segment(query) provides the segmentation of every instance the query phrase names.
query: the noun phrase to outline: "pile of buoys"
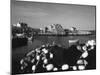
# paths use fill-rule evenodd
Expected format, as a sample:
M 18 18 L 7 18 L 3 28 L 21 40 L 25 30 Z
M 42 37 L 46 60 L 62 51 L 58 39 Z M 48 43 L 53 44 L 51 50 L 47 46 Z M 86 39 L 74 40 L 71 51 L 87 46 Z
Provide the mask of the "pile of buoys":
M 80 46 L 82 45 L 75 45 L 72 49 L 74 48 L 74 47 L 78 50 L 76 51 L 80 51 L 81 55 L 80 54 L 78 58 L 77 58 L 75 63 L 73 64 L 70 63 L 69 65 L 69 61 L 71 60 L 71 62 L 75 61 L 71 59 L 70 57 L 70 60 L 68 61 L 66 56 L 63 60 L 64 61 L 58 60 L 63 58 L 59 56 L 61 55 L 56 55 L 59 53 L 54 51 L 59 51 L 58 48 L 59 49 L 63 49 L 59 52 L 64 51 L 61 53 L 66 54 L 70 55 L 69 56 L 69 58 L 71 54 L 72 53 L 70 52 L 74 53 L 75 55 L 75 52 L 73 52 L 71 50 L 71 52 L 67 51 L 69 50 L 67 49 L 71 49 L 71 48 L 66 49 L 59 47 L 61 46 L 55 45 L 42 45 L 41 47 L 34 49 L 30 52 L 28 52 L 25 56 L 20 62 L 21 66 L 21 71 L 22 69 L 23 73 L 32 72 L 30 73 L 45 72 L 60 71 L 75 70 L 85 70 L 87 65 L 89 64 L 87 60 L 85 59 L 88 57 L 89 53 L 89 51 L 93 50 L 95 48 L 94 46 L 96 45 L 94 40 L 91 40 L 87 41 L 84 45 Z M 61 62 L 56 62 L 56 60 L 59 61 Z M 69 52 L 70 53 L 70 54 L 67 53 Z

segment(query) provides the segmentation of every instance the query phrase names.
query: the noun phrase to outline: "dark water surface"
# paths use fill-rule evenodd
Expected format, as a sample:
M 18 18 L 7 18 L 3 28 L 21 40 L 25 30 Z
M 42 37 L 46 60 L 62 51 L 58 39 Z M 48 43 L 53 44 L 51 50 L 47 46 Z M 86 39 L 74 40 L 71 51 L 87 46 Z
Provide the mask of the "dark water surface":
M 21 73 L 19 69 L 20 69 L 20 64 L 19 64 L 21 59 L 23 58 L 25 54 L 33 49 L 34 49 L 41 46 L 41 45 L 49 43 L 50 44 L 52 44 L 54 42 L 57 44 L 62 46 L 63 47 L 68 48 L 69 44 L 68 46 L 68 40 L 70 40 L 79 39 L 79 43 L 84 43 L 88 40 L 92 39 L 96 39 L 96 36 L 94 35 L 90 35 L 86 36 L 35 36 L 33 42 L 32 41 L 28 41 L 28 44 L 25 46 L 17 48 L 12 49 L 12 73 Z

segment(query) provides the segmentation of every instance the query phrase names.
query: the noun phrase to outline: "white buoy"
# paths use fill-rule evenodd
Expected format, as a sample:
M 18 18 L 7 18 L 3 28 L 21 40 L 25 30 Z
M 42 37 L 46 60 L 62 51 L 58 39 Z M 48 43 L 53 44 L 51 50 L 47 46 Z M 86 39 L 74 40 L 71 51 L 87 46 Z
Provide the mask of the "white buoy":
M 40 58 L 39 54 L 38 56 L 37 54 L 36 59 L 39 60 Z
M 34 71 L 36 70 L 36 66 L 34 64 L 32 67 L 33 72 Z
M 42 45 L 42 47 L 45 47 L 45 45 Z
M 79 65 L 78 68 L 80 70 L 84 70 L 85 68 L 85 66 L 83 65 Z
M 24 61 L 23 58 L 20 62 L 21 65 Z
M 75 66 L 71 67 L 74 69 L 72 70 L 77 70 L 77 67 Z
M 46 54 L 48 53 L 48 50 L 44 48 L 44 49 L 41 50 Z
M 85 67 L 88 63 L 85 59 L 84 62 Z
M 36 50 L 35 48 L 36 52 L 40 53 L 40 50 L 36 48 Z
M 68 64 L 64 64 L 63 66 L 62 64 L 62 70 L 68 70 L 69 69 L 69 65 Z
M 23 68 L 25 67 L 21 66 L 21 70 L 25 69 Z
M 48 63 L 48 60 L 46 59 L 44 59 L 43 63 L 46 64 Z
M 81 46 L 77 46 L 77 50 L 81 50 Z
M 84 46 L 82 47 L 83 51 L 87 51 L 87 46 Z
M 57 71 L 59 69 L 55 67 L 54 69 L 53 67 L 53 71 Z
M 83 64 L 83 60 L 79 60 L 78 59 L 77 64 Z
M 47 71 L 51 71 L 53 68 L 54 67 L 53 64 L 48 64 L 46 67 Z
M 50 54 L 50 58 L 53 58 L 53 54 L 51 52 Z
M 88 56 L 88 52 L 86 50 L 82 55 L 82 56 L 80 57 L 85 58 Z
M 35 61 L 35 59 L 33 59 L 32 58 L 31 63 L 34 63 Z
M 89 40 L 87 43 L 87 44 L 92 46 L 97 44 L 95 42 L 94 40 Z

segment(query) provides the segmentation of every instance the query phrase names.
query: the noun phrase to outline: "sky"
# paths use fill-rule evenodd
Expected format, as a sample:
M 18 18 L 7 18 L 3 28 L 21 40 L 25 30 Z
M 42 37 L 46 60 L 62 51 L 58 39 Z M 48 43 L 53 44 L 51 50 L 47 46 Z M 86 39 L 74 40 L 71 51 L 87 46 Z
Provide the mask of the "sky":
M 84 5 L 80 5 L 64 4 L 49 3 L 33 2 L 17 1 L 11 1 L 11 24 L 15 24 L 20 21 L 23 22 L 27 23 L 30 27 L 37 28 L 44 28 L 46 26 L 53 24 L 61 24 L 64 29 L 67 28 L 75 27 L 80 30 L 95 30 L 96 23 L 95 22 L 96 7 L 94 6 Z

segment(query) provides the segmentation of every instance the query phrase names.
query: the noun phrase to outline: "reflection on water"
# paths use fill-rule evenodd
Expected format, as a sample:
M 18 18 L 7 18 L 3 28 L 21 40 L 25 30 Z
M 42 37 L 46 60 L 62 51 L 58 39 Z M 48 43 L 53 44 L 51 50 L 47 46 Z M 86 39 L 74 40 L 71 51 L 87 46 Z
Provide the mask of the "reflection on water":
M 47 43 L 52 44 L 54 41 L 56 44 L 60 44 L 61 46 L 68 47 L 67 44 L 68 46 L 68 40 L 73 40 L 78 39 L 79 41 L 79 43 L 83 43 L 87 41 L 87 40 L 94 39 L 95 39 L 95 35 L 91 35 L 89 36 L 42 36 L 36 37 L 36 38 L 33 42 L 33 44 L 35 40 L 41 41 L 43 43 L 41 44 L 46 44 Z
M 62 46 L 63 47 L 67 48 L 68 46 L 68 40 L 72 40 L 79 39 L 79 43 L 84 43 L 88 40 L 95 39 L 95 35 L 90 35 L 92 36 L 35 36 L 34 40 L 32 41 L 28 41 L 28 44 L 25 46 L 18 48 L 12 50 L 16 53 L 19 53 L 19 50 L 21 52 L 22 51 L 23 52 L 24 50 L 24 53 L 31 50 L 32 49 L 39 47 L 44 44 L 48 44 L 46 43 L 52 44 L 54 41 L 54 43 Z

